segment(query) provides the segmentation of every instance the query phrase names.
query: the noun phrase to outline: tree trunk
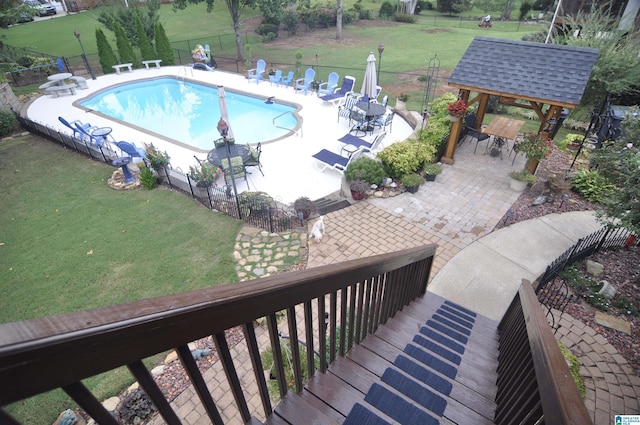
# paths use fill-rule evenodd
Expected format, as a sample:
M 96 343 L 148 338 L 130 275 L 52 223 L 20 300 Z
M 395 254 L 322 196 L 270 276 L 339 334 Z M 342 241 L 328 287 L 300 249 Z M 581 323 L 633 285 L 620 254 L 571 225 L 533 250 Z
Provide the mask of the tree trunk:
M 239 4 L 239 0 L 225 0 L 232 19 L 236 42 L 237 54 L 238 60 L 244 63 L 244 51 L 241 31 L 240 26 L 240 17 Z
M 343 0 L 338 0 L 337 4 L 336 19 L 336 40 L 337 40 L 341 41 L 343 36 L 342 34 L 343 30 L 342 25 L 342 16 L 343 4 Z

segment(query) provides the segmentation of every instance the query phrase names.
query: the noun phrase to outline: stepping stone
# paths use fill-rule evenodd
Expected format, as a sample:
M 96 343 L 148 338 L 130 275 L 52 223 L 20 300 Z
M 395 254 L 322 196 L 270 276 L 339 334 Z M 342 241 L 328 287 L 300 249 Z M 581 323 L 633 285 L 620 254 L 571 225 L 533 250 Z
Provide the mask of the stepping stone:
M 596 310 L 595 317 L 595 322 L 600 325 L 623 332 L 629 335 L 631 335 L 630 323 L 622 319 L 617 318 L 601 312 Z

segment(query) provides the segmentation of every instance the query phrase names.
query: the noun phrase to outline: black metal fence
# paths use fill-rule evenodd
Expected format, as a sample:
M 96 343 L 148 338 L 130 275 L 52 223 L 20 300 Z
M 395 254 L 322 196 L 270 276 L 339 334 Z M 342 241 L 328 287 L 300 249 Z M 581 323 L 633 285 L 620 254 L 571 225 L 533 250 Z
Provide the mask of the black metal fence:
M 292 207 L 279 203 L 264 192 L 245 192 L 238 194 L 234 193 L 231 187 L 226 185 L 215 187 L 200 187 L 197 182 L 179 168 L 174 169 L 169 166 L 164 168 L 158 175 L 159 182 L 185 194 L 211 209 L 242 221 L 249 225 L 275 233 L 294 229 L 305 225 L 305 221 L 300 219 Z M 50 127 L 23 117 L 18 117 L 20 123 L 26 130 L 87 156 L 94 160 L 109 164 L 119 156 L 119 150 L 107 142 L 99 146 L 60 132 Z
M 555 286 L 551 284 L 563 269 L 574 263 L 602 250 L 610 249 L 629 248 L 640 245 L 640 240 L 635 233 L 624 228 L 614 228 L 604 227 L 599 230 L 580 239 L 551 263 L 547 267 L 544 273 L 536 285 L 535 292 L 539 300 L 547 309 L 547 314 L 552 320 L 552 327 L 556 332 L 559 327 L 551 309 L 563 312 L 570 299 L 570 291 L 565 281 Z

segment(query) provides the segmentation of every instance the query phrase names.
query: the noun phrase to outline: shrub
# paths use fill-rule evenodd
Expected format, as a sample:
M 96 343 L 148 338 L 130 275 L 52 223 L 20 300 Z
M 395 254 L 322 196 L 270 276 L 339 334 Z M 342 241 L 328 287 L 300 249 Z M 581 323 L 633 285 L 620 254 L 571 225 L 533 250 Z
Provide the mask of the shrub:
M 161 151 L 154 146 L 153 143 L 148 144 L 144 143 L 147 159 L 154 170 L 159 171 L 161 167 L 168 166 L 170 158 L 166 151 Z
M 380 184 L 382 180 L 386 175 L 382 163 L 371 158 L 362 156 L 349 164 L 345 171 L 345 177 L 347 181 L 359 180 L 363 180 L 370 184 Z
M 538 178 L 525 169 L 517 171 L 513 171 L 508 175 L 512 178 L 516 180 L 524 182 L 531 183 L 535 182 Z
M 18 122 L 13 112 L 9 110 L 5 109 L 0 109 L 0 137 L 4 137 L 9 135 L 13 133 L 16 129 L 18 125 Z
M 142 167 L 140 171 L 140 181 L 142 186 L 149 190 L 153 189 L 157 183 L 157 177 L 153 175 L 151 169 L 147 167 Z
M 114 73 L 115 71 L 111 66 L 118 64 L 118 60 L 115 54 L 104 33 L 100 28 L 96 28 L 95 34 L 96 38 L 99 60 L 104 74 Z
M 243 192 L 238 195 L 238 199 L 243 217 L 247 217 L 251 215 L 255 215 L 264 211 L 268 211 L 270 207 L 272 207 L 274 203 L 273 199 L 265 192 L 252 192 Z
M 601 202 L 615 191 L 616 187 L 596 170 L 592 170 L 580 169 L 573 179 L 572 188 L 590 202 Z
M 369 10 L 361 10 L 359 14 L 359 19 L 364 20 L 372 20 L 371 13 L 371 11 Z
M 257 27 L 255 31 L 260 35 L 266 36 L 267 34 L 272 33 L 277 37 L 279 29 L 278 25 L 267 23 L 266 23 Z
M 414 173 L 419 170 L 424 163 L 429 161 L 433 158 L 434 152 L 433 148 L 415 139 L 411 139 L 398 142 L 384 148 L 378 155 L 388 175 L 392 178 L 398 179 L 407 174 Z
M 385 18 L 389 18 L 393 17 L 395 13 L 395 9 L 393 5 L 388 1 L 384 1 L 381 5 L 379 11 L 379 17 L 384 19 Z
M 155 39 L 157 58 L 162 60 L 162 65 L 175 65 L 175 57 L 169 41 L 165 31 L 161 23 L 157 21 L 155 29 Z
M 302 196 L 298 198 L 294 201 L 293 207 L 296 212 L 301 212 L 307 217 L 316 210 L 315 204 L 307 197 Z
M 414 12 L 417 16 L 422 10 L 430 10 L 434 9 L 432 3 L 424 0 L 417 0 Z
M 350 182 L 350 189 L 351 191 L 359 194 L 363 194 L 367 192 L 370 188 L 370 185 L 366 182 L 362 180 L 354 180 Z
M 410 174 L 403 175 L 400 179 L 401 183 L 406 187 L 409 187 L 418 186 L 424 183 L 425 179 L 421 176 L 419 174 L 413 173 L 408 173 Z
M 272 32 L 269 32 L 261 38 L 261 41 L 265 43 L 272 42 L 277 38 L 277 35 Z
M 150 415 L 156 408 L 144 391 L 139 389 L 135 389 L 128 395 L 124 397 L 117 411 L 117 417 L 126 424 L 135 424 L 139 423 Z
M 414 16 L 407 14 L 397 14 L 393 15 L 393 20 L 397 22 L 408 23 L 412 24 L 416 23 L 416 19 Z
M 284 15 L 282 21 L 283 25 L 290 35 L 295 35 L 300 23 L 299 17 L 297 13 L 292 11 L 287 11 Z
M 434 163 L 425 163 L 423 167 L 423 171 L 425 174 L 433 176 L 438 175 L 442 173 L 442 167 L 440 164 Z

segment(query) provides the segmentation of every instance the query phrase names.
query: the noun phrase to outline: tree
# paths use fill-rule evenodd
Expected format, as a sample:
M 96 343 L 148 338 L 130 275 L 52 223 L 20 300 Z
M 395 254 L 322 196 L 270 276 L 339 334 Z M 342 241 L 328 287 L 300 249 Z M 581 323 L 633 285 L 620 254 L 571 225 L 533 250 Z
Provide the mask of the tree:
M 466 10 L 470 10 L 472 5 L 470 0 L 438 0 L 437 5 L 437 10 L 442 13 L 447 13 L 450 15 L 455 14 L 459 14 Z
M 257 0 L 225 0 L 228 9 L 231 16 L 234 30 L 238 60 L 244 61 L 244 53 L 242 37 L 240 25 L 240 14 L 245 6 L 252 7 L 256 5 Z M 204 1 L 207 5 L 207 12 L 209 13 L 213 10 L 214 0 L 176 0 L 173 5 L 174 11 L 185 9 L 188 4 L 198 4 Z
M 604 200 L 604 210 L 598 214 L 599 219 L 607 224 L 624 227 L 638 234 L 640 233 L 640 148 L 640 117 L 636 108 L 635 115 L 629 114 L 621 124 L 623 136 L 619 138 L 613 143 L 597 150 L 594 154 L 594 161 L 597 165 L 599 172 L 612 183 L 616 186 L 616 190 Z
M 137 59 L 133 48 L 122 27 L 118 22 L 114 22 L 114 27 L 116 38 L 116 43 L 120 60 L 120 63 L 132 63 L 136 68 L 137 64 Z
M 161 5 L 161 0 L 148 0 L 144 2 L 131 2 L 130 7 L 126 7 L 123 2 L 118 2 L 110 4 L 106 7 L 100 9 L 98 21 L 111 31 L 114 31 L 114 22 L 119 22 L 123 28 L 129 40 L 131 40 L 134 46 L 140 47 L 138 44 L 138 38 L 135 17 L 137 14 L 141 21 L 145 32 L 149 40 L 153 40 L 155 26 L 159 19 L 158 13 Z
M 137 12 L 135 15 L 135 20 L 137 40 L 137 44 L 141 52 L 141 58 L 144 62 L 144 60 L 151 60 L 156 59 L 156 54 L 148 37 L 146 33 L 141 20 Z
M 99 60 L 104 74 L 116 72 L 111 66 L 118 64 L 118 60 L 102 29 L 96 27 L 96 33 L 95 31 L 98 52 Z
M 568 22 L 563 28 L 562 35 L 554 37 L 553 42 L 559 44 L 565 44 L 573 46 L 587 47 L 599 49 L 599 55 L 595 63 L 583 97 L 582 105 L 592 106 L 601 104 L 606 97 L 607 93 L 618 94 L 636 90 L 636 87 L 640 87 L 640 60 L 637 55 L 640 50 L 640 34 L 636 31 L 629 32 L 619 29 L 620 19 L 613 19 L 604 10 L 593 8 L 588 15 L 580 14 L 574 18 L 568 17 Z
M 163 65 L 175 65 L 175 57 L 168 38 L 164 29 L 161 23 L 157 22 L 155 30 L 155 42 L 156 48 L 157 58 L 162 60 Z

